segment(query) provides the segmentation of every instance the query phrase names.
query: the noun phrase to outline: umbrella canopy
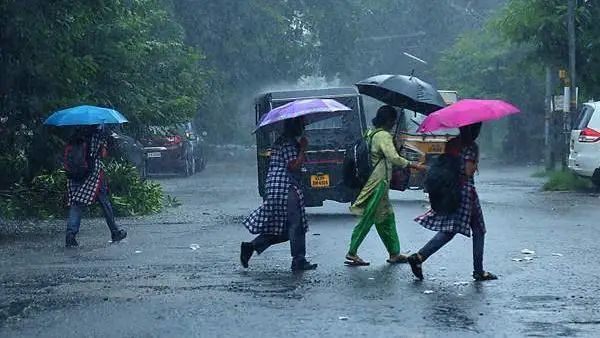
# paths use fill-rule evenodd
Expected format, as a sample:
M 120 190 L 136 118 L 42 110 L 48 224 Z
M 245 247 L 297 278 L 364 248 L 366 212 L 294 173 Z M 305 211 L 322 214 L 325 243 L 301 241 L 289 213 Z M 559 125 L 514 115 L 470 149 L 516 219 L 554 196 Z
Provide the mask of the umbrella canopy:
M 307 99 L 303 100 L 298 100 L 290 102 L 282 106 L 273 109 L 263 116 L 256 129 L 275 124 L 278 122 L 299 117 L 304 117 L 305 124 L 309 124 L 321 120 L 349 111 L 352 109 L 332 99 Z
M 62 126 L 87 125 L 112 124 L 119 124 L 129 122 L 124 116 L 114 109 L 85 105 L 75 107 L 58 111 L 54 113 L 43 123 L 47 125 Z
M 491 100 L 463 99 L 445 108 L 439 110 L 426 117 L 419 127 L 418 132 L 430 132 L 442 129 L 457 128 L 475 123 L 498 119 L 502 117 L 520 112 L 518 108 L 508 103 L 501 100 Z
M 424 114 L 428 114 L 441 108 L 446 106 L 442 97 L 434 86 L 413 76 L 397 75 L 377 75 L 361 81 L 356 84 L 360 93 L 372 97 L 390 105 L 408 109 Z

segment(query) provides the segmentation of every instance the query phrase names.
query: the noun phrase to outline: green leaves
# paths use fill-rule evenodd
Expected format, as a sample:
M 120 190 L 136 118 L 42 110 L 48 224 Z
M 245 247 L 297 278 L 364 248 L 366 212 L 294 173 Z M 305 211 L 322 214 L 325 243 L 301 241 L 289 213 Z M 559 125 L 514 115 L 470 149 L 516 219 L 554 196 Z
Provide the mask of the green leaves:
M 10 190 L 0 192 L 0 215 L 7 218 L 33 218 L 46 219 L 66 216 L 67 210 L 67 203 L 66 178 L 64 171 L 57 170 L 49 173 L 44 173 L 33 178 L 30 183 L 18 184 L 13 185 Z M 170 197 L 165 198 L 160 184 L 140 179 L 137 169 L 129 164 L 111 160 L 106 166 L 106 172 L 110 190 L 110 195 L 116 214 L 120 216 L 130 216 L 150 214 L 160 212 L 164 206 L 173 207 L 177 206 L 178 201 Z M 91 211 L 93 215 L 97 216 L 101 215 L 100 209 L 96 206 Z
M 205 74 L 198 62 L 202 57 L 196 50 L 185 45 L 183 29 L 174 18 L 168 1 L 158 0 L 129 1 L 111 0 L 74 1 L 62 0 L 52 1 L 38 0 L 24 1 L 8 0 L 1 3 L 0 11 L 0 117 L 7 117 L 8 121 L 0 126 L 0 151 L 10 157 L 22 150 L 30 165 L 10 182 L 0 182 L 0 187 L 6 187 L 24 177 L 33 176 L 45 169 L 52 169 L 52 163 L 61 148 L 39 147 L 37 143 L 48 144 L 46 129 L 41 123 L 52 112 L 66 107 L 84 104 L 114 107 L 128 117 L 132 131 L 148 124 L 170 124 L 191 119 L 196 113 L 205 91 Z M 3 177 L 11 169 L 2 163 L 0 171 Z

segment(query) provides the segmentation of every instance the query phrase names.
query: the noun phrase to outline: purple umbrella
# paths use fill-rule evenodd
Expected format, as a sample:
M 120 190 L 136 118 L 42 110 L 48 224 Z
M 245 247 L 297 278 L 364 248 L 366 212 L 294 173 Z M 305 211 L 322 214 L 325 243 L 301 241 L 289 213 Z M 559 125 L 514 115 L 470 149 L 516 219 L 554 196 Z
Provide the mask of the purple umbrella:
M 345 112 L 351 111 L 352 109 L 332 99 L 305 99 L 290 102 L 282 106 L 273 109 L 263 116 L 258 124 L 257 129 L 283 121 L 288 119 L 292 119 L 298 117 L 304 117 L 304 123 L 308 124 L 332 117 Z

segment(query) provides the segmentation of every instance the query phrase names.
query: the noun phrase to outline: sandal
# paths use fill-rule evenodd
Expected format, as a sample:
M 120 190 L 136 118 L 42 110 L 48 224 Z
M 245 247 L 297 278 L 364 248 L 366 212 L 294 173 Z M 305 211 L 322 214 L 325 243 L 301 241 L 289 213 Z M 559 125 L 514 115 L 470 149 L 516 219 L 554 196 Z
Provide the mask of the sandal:
M 417 279 L 422 280 L 424 279 L 422 269 L 422 256 L 417 253 L 410 255 L 407 260 L 411 267 L 411 269 L 413 273 Z
M 473 278 L 477 281 L 482 281 L 497 280 L 498 278 L 497 276 L 489 272 L 474 272 L 473 274 Z
M 350 266 L 366 266 L 370 265 L 370 263 L 365 261 L 358 256 L 354 255 L 349 255 L 349 254 L 345 256 L 346 261 L 343 263 Z
M 400 254 L 389 258 L 389 259 L 386 260 L 387 263 L 392 264 L 399 264 L 408 263 L 408 257 L 404 255 Z

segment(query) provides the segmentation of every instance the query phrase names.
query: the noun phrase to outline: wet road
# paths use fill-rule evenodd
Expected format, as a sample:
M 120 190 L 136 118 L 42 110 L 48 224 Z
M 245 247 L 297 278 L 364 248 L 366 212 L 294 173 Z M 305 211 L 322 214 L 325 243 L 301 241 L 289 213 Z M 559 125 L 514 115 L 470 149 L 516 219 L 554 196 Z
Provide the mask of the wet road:
M 240 241 L 252 238 L 239 223 L 244 216 L 260 202 L 256 192 L 255 168 L 238 166 L 232 163 L 217 163 L 192 178 L 160 178 L 166 190 L 182 202 L 183 206 L 152 217 L 120 219 L 130 234 L 124 243 L 110 244 L 106 226 L 100 220 L 87 220 L 78 239 L 83 246 L 75 250 L 63 249 L 62 224 L 47 223 L 35 232 L 1 238 L 0 247 L 0 337 L 280 337 L 284 336 L 313 337 L 365 336 L 372 337 L 567 336 L 597 336 L 600 329 L 600 264 L 597 251 L 600 234 L 600 198 L 586 194 L 539 192 L 541 180 L 529 177 L 534 169 L 485 165 L 477 180 L 488 228 L 484 266 L 501 277 L 497 282 L 477 283 L 471 281 L 471 241 L 459 236 L 424 264 L 425 281 L 414 281 L 409 266 L 390 266 L 385 263 L 386 253 L 373 228 L 359 254 L 373 263 L 368 268 L 350 268 L 341 264 L 355 219 L 346 212 L 347 206 L 329 202 L 322 208 L 310 209 L 310 231 L 307 242 L 310 259 L 320 264 L 318 270 L 296 275 L 289 271 L 289 246 L 282 244 L 252 259 L 250 270 L 241 269 L 238 260 Z M 410 221 L 426 209 L 426 196 L 420 192 L 393 193 L 393 199 L 403 251 L 418 249 L 434 234 Z M 534 255 L 521 254 L 523 248 L 535 251 Z

